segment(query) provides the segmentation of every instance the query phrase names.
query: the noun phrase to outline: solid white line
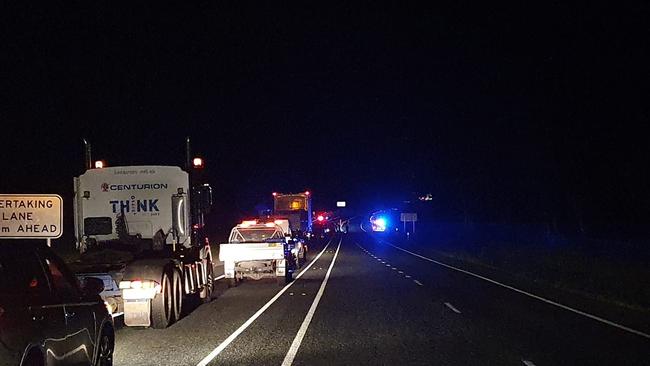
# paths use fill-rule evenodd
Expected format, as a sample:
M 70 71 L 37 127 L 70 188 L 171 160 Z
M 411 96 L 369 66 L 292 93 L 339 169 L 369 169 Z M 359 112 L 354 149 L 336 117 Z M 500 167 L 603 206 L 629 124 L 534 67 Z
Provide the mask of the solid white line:
M 524 360 L 522 359 L 523 364 L 527 366 L 535 366 L 535 365 L 532 361 Z
M 423 286 L 423 284 L 417 280 L 413 280 L 414 282 L 420 286 Z
M 458 314 L 461 314 L 461 312 L 457 309 L 450 303 L 448 302 L 444 302 L 445 306 L 452 310 L 454 312 Z
M 619 324 L 614 322 L 594 315 L 556 302 L 528 292 L 516 288 L 468 271 L 443 263 L 421 255 L 394 245 L 388 242 L 385 243 L 397 249 L 422 259 L 456 271 L 461 272 L 511 290 L 552 305 L 575 313 L 600 322 L 626 331 L 646 338 L 650 339 L 650 334 L 645 333 Z
M 209 354 L 198 363 L 197 366 L 204 366 L 211 362 L 218 355 L 263 313 L 289 288 L 319 259 L 331 243 L 331 238 L 330 240 L 320 253 L 314 258 L 310 264 L 297 275 L 293 281 L 286 285 L 270 300 L 245 322 L 234 332 L 220 344 Z
M 323 294 L 340 249 L 342 238 L 341 239 L 325 277 L 313 302 L 306 316 L 283 361 L 282 366 L 290 366 L 293 362 L 312 319 L 315 313 L 316 309 Z

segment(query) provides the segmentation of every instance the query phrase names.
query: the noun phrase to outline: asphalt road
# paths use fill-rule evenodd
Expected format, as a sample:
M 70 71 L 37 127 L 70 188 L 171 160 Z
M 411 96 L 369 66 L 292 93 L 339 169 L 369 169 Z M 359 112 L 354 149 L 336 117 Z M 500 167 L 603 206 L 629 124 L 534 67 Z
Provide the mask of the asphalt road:
M 269 280 L 248 281 L 230 290 L 220 282 L 214 301 L 196 308 L 171 327 L 163 330 L 122 328 L 116 335 L 115 365 L 195 365 L 199 364 L 258 365 L 369 365 L 639 365 L 650 365 L 650 338 L 634 333 L 468 274 L 441 265 L 413 254 L 427 253 L 424 244 L 400 243 L 377 234 L 355 232 L 334 238 L 328 243 L 314 244 L 310 249 L 311 261 L 321 254 L 289 287 L 284 288 Z

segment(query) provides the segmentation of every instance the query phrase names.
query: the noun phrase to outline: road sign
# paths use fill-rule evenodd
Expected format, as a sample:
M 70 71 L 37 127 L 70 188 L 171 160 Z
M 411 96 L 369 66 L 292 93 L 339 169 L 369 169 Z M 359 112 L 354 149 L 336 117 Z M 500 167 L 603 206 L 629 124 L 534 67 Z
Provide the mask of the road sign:
M 337 201 L 337 207 L 346 207 L 346 201 Z
M 0 194 L 0 238 L 25 238 L 54 239 L 62 236 L 63 228 L 63 204 L 62 199 L 59 195 L 51 194 L 34 195 L 30 194 Z
M 417 222 L 417 213 L 401 213 L 400 216 L 400 221 L 404 222 L 403 223 L 405 233 L 406 231 L 406 223 L 408 222 L 412 222 L 412 229 L 415 234 L 415 222 Z
M 405 222 L 417 222 L 417 213 L 401 213 L 400 217 L 400 221 Z

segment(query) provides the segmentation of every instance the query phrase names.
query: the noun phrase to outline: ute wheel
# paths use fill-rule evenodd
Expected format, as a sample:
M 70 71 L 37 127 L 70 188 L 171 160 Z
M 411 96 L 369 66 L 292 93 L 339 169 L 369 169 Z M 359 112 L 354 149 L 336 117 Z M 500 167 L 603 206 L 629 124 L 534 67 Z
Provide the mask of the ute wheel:
M 98 348 L 98 352 L 96 357 L 95 366 L 113 366 L 114 339 L 114 335 L 112 330 L 106 329 L 102 333 L 99 340 Z
M 182 315 L 183 299 L 184 292 L 183 287 L 183 283 L 181 273 L 178 269 L 174 269 L 173 272 L 172 286 L 173 296 L 173 310 L 174 320 L 179 321 Z
M 207 282 L 204 286 L 200 293 L 201 300 L 203 303 L 207 303 L 211 301 L 214 287 L 214 282 L 213 267 L 211 261 L 208 261 L 208 267 Z
M 240 281 L 237 277 L 238 274 L 236 272 L 234 275 L 234 278 L 228 278 L 227 280 L 227 284 L 228 288 L 232 288 L 237 287 Z
M 165 270 L 161 282 L 161 293 L 157 294 L 151 301 L 151 326 L 154 328 L 160 329 L 168 327 L 172 321 L 172 314 L 174 309 L 172 288 L 169 273 Z

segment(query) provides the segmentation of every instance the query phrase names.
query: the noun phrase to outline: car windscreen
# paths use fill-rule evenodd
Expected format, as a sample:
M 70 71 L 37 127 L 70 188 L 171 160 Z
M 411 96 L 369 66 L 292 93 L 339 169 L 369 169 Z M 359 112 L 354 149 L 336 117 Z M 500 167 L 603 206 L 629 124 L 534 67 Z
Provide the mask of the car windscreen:
M 271 239 L 281 238 L 280 232 L 273 228 L 267 229 L 240 229 L 239 231 L 242 237 L 244 242 L 261 242 L 266 240 Z

